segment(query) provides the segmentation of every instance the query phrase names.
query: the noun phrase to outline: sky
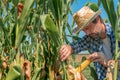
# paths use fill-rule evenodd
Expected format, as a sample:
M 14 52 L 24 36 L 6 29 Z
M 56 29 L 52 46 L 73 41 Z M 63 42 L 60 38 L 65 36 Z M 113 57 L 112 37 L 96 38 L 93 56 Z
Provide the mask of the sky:
M 89 2 L 98 3 L 98 0 L 76 0 L 71 7 L 73 14 L 76 12 L 86 4 L 86 2 Z M 103 10 L 101 11 L 103 12 L 99 15 L 104 19 L 108 18 L 108 17 L 105 11 L 102 6 L 102 4 L 101 4 L 99 9 Z M 69 24 L 71 25 L 73 18 L 73 17 L 69 15 L 68 20 Z M 81 31 L 79 34 L 79 38 L 80 36 L 82 38 L 85 34 L 85 33 Z M 117 4 L 118 0 L 112 0 L 114 1 L 115 9 L 117 6 Z M 71 43 L 72 41 L 73 40 L 69 37 L 68 36 L 68 39 Z M 67 29 L 66 31 L 68 35 L 70 34 L 69 33 Z M 82 51 L 84 52 L 80 52 L 83 53 L 87 53 L 87 51 Z

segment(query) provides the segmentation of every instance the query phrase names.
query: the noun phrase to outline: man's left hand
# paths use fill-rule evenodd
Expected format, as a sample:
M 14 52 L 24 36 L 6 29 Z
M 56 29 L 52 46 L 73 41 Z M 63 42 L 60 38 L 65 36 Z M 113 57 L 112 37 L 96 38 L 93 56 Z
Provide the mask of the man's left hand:
M 94 62 L 98 62 L 104 66 L 107 67 L 108 65 L 107 66 L 108 60 L 105 56 L 104 53 L 100 52 L 94 52 L 94 53 L 90 55 L 90 59 Z

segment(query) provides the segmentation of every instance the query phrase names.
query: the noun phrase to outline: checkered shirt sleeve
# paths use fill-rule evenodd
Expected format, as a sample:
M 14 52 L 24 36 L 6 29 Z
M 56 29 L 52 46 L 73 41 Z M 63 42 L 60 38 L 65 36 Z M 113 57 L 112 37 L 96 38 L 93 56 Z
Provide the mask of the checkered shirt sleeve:
M 78 41 L 71 43 L 70 44 L 73 50 L 73 53 L 79 53 L 81 51 L 88 50 L 91 52 L 89 53 L 97 52 L 101 50 L 100 44 L 102 44 L 101 39 L 99 38 L 93 38 L 89 36 L 84 36 L 84 37 L 79 39 Z
M 79 53 L 81 51 L 87 50 L 89 48 L 90 44 L 89 45 L 90 41 L 90 37 L 86 36 L 83 38 L 81 38 L 77 41 L 70 44 L 73 50 L 73 53 Z

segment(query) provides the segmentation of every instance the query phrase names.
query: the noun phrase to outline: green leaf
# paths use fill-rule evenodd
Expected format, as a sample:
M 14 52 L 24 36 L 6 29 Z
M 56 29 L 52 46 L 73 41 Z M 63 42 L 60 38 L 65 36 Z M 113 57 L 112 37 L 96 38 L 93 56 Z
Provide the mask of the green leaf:
M 0 29 L 3 30 L 3 25 L 4 27 L 3 22 L 1 16 L 0 19 Z
M 114 4 L 113 0 L 101 0 L 102 3 L 104 8 L 107 13 L 109 19 L 114 31 L 115 31 L 116 17 L 116 13 L 114 8 Z
M 69 24 L 67 24 L 68 31 L 70 32 L 70 35 L 72 35 L 72 32 L 71 28 Z
M 7 75 L 6 80 L 14 80 L 18 79 L 23 80 L 22 71 L 23 70 L 19 67 L 21 66 L 16 65 L 12 67 L 9 71 Z M 22 77 L 20 77 L 21 75 Z
M 54 16 L 55 20 L 59 26 L 59 21 L 61 20 L 62 16 L 61 14 L 64 13 L 62 11 L 63 7 L 62 9 L 63 5 L 62 3 L 64 2 L 61 0 L 49 0 L 49 8 Z
M 60 41 L 59 37 L 60 39 L 59 33 L 57 27 L 53 21 L 50 17 L 50 15 L 43 15 L 45 16 L 41 16 L 41 20 L 44 26 L 45 26 L 49 36 L 54 43 L 58 46 L 60 43 L 60 42 L 59 39 Z
M 120 40 L 120 19 L 119 19 L 117 24 L 115 33 L 116 35 L 116 39 L 119 40 Z
M 13 3 L 16 7 L 18 4 L 19 0 L 14 0 L 16 1 L 12 0 Z
M 20 44 L 22 40 L 25 33 L 25 29 L 27 28 L 27 23 L 29 16 L 30 12 L 30 8 L 32 5 L 34 1 L 35 0 L 25 0 L 25 2 L 23 10 L 21 16 L 17 25 L 16 26 L 16 38 L 15 45 L 17 48 Z
M 119 0 L 117 7 L 117 15 L 120 16 L 120 2 Z
M 2 20 L 3 20 L 0 16 L 0 30 L 4 32 L 5 40 L 5 44 L 8 44 L 6 45 L 10 44 L 8 35 L 8 31 L 7 31 L 5 26 L 4 28 L 4 24 Z
M 99 8 L 98 5 L 92 2 L 87 2 L 86 5 L 87 6 L 91 8 L 92 10 L 96 12 Z
M 36 80 L 36 79 L 39 75 L 41 70 L 39 67 L 35 72 L 35 73 L 32 78 L 32 80 Z

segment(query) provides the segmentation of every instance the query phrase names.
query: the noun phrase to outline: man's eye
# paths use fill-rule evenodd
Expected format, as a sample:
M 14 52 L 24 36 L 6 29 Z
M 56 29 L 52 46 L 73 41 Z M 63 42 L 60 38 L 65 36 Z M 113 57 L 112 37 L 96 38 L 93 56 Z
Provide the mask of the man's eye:
M 85 30 L 88 30 L 90 28 L 85 28 Z
M 97 22 L 96 18 L 94 21 L 92 21 L 95 25 Z

